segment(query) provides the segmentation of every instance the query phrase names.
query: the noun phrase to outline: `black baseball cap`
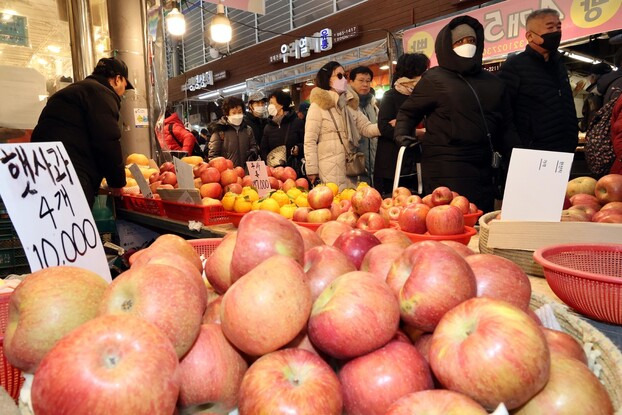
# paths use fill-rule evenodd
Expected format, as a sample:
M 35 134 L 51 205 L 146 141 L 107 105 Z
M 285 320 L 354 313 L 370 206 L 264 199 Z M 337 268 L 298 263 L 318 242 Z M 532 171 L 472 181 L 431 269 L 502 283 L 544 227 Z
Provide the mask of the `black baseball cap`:
M 117 58 L 112 57 L 110 58 L 103 58 L 99 60 L 93 72 L 95 74 L 100 74 L 104 75 L 108 77 L 113 77 L 117 75 L 123 76 L 126 80 L 127 84 L 126 89 L 129 90 L 134 88 L 130 81 L 128 77 L 129 73 L 127 65 L 122 60 Z

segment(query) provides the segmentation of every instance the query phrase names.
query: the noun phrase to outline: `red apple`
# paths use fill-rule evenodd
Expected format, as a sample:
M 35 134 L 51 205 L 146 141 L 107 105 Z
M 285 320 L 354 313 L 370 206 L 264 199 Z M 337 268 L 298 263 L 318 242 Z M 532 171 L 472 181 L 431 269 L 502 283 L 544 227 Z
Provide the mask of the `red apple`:
M 310 290 L 305 281 L 304 271 L 299 263 L 289 257 L 275 254 L 254 267 L 227 290 L 223 297 L 221 308 L 221 324 L 224 335 L 239 349 L 252 356 L 259 356 L 278 349 L 292 340 L 304 327 L 309 317 L 312 303 Z M 241 230 L 239 230 L 236 251 L 240 243 Z
M 600 211 L 596 213 L 592 216 L 592 222 L 605 223 L 622 223 L 622 211 L 615 209 L 609 209 L 601 213 Z
M 444 186 L 440 186 L 433 190 L 431 200 L 434 206 L 446 205 L 450 203 L 454 197 L 452 191 L 448 188 Z
M 483 407 L 469 397 L 459 393 L 447 390 L 427 390 L 409 394 L 401 398 L 388 408 L 385 415 L 411 415 L 415 414 L 438 415 L 447 415 L 451 414 L 462 415 L 487 415 L 488 413 Z
M 267 174 L 269 177 L 273 177 L 273 168 L 269 166 L 266 166 L 266 170 Z
M 200 175 L 201 181 L 204 183 L 219 183 L 221 179 L 221 174 L 219 170 L 217 168 L 213 167 L 208 167 L 204 169 Z
M 200 178 L 195 178 L 193 181 L 193 185 L 195 189 L 200 189 L 200 188 L 203 184 L 203 183 Z
M 281 175 L 282 176 L 281 180 L 286 181 L 290 179 L 294 181 L 298 178 L 297 177 L 295 170 L 291 167 L 287 166 L 286 167 L 285 166 Z
M 252 179 L 249 175 L 247 175 L 243 177 L 241 185 L 243 186 L 241 187 L 251 187 L 253 186 Z
M 322 293 L 314 303 L 308 325 L 308 335 L 313 344 L 324 352 L 338 359 L 347 359 L 366 354 L 386 344 L 396 333 L 399 321 L 399 307 L 395 298 L 386 284 L 371 274 L 359 271 L 355 271 L 343 275 L 334 280 Z
M 333 201 L 334 196 L 332 190 L 328 187 L 324 185 L 318 185 L 311 190 L 308 195 L 307 199 L 309 204 L 312 209 L 330 208 Z
M 282 190 L 286 192 L 292 188 L 295 188 L 296 186 L 295 180 L 290 178 L 286 179 L 283 184 Z
M 194 277 L 185 274 L 177 268 L 166 265 L 148 263 L 137 268 L 132 268 L 118 276 L 108 287 L 100 304 L 99 315 L 135 315 L 155 325 L 168 337 L 174 347 L 178 357 L 182 357 L 191 347 L 199 333 L 202 317 L 206 307 L 206 292 L 198 292 Z
M 331 220 L 336 220 L 340 215 L 343 211 L 339 202 L 333 201 L 330 207 L 331 215 Z
M 99 304 L 108 285 L 105 280 L 95 273 L 85 269 L 74 267 L 60 266 L 43 269 L 28 275 L 17 287 L 10 297 L 8 307 L 8 322 L 6 322 L 6 330 L 3 334 L 3 353 L 10 364 L 24 372 L 34 373 L 41 360 L 60 339 L 75 328 L 96 317 Z
M 152 183 L 156 182 L 160 181 L 160 174 L 159 172 L 155 172 L 150 175 L 148 180 L 149 184 L 154 184 Z
M 274 168 L 273 167 L 272 172 L 274 177 L 278 180 L 283 180 L 282 177 L 284 167 L 280 166 L 278 166 Z
M 334 280 L 338 277 L 349 272 L 356 271 L 355 265 L 338 249 L 332 246 L 322 245 L 311 249 L 305 253 L 305 258 L 304 269 L 307 282 L 310 288 L 312 301 L 315 301 L 325 288 Z
M 438 242 L 431 241 L 427 246 L 419 248 L 418 259 L 414 264 L 410 273 L 399 293 L 400 308 L 402 320 L 410 326 L 432 333 L 443 315 L 457 305 L 475 296 L 477 291 L 476 281 L 473 272 L 466 261 L 451 248 Z
M 205 324 L 201 326 L 200 333 L 191 349 L 181 360 L 179 366 L 179 373 L 181 381 L 181 386 L 179 396 L 179 406 L 186 408 L 192 406 L 204 405 L 209 404 L 210 411 L 231 411 L 237 406 L 239 389 L 244 375 L 248 367 L 247 363 L 237 350 L 230 344 L 223 334 L 219 324 Z
M 157 191 L 159 187 L 160 189 L 162 185 L 161 181 L 156 181 L 152 183 L 151 183 L 149 187 L 152 192 L 152 193 L 157 194 Z
M 581 176 L 583 177 L 578 177 L 569 181 L 567 185 L 566 193 L 566 197 L 571 198 L 575 195 L 579 194 L 583 194 L 594 195 L 596 185 L 597 181 L 593 178 L 588 176 Z
M 310 211 L 311 213 L 311 208 L 309 207 L 298 207 L 294 212 L 293 218 L 292 219 L 297 222 L 308 222 L 308 215 Z
M 330 221 L 333 219 L 333 215 L 330 209 L 319 209 L 315 210 L 311 210 L 308 214 L 307 219 L 309 223 L 325 223 Z
M 463 196 L 457 196 L 452 199 L 450 203 L 451 206 L 454 206 L 460 209 L 460 211 L 464 214 L 468 214 L 469 212 L 470 201 L 465 197 Z
M 587 213 L 583 210 L 579 209 L 570 209 L 566 210 L 563 210 L 561 216 L 561 222 L 589 222 L 590 218 Z
M 399 195 L 395 197 L 394 197 L 392 201 L 394 206 L 405 207 L 408 203 L 407 201 L 409 196 L 403 195 Z
M 445 314 L 436 328 L 430 347 L 430 365 L 437 379 L 447 388 L 467 395 L 488 409 L 493 409 L 503 402 L 509 410 L 518 408 L 543 388 L 549 378 L 550 356 L 545 337 L 539 327 L 525 312 L 507 302 L 486 298 L 478 297 L 463 302 Z
M 477 206 L 473 203 L 469 203 L 469 212 L 470 214 L 477 213 L 479 210 Z
M 414 264 L 418 262 L 420 255 L 420 251 L 423 247 L 436 246 L 432 241 L 422 241 L 406 247 L 399 257 L 394 261 L 388 274 L 386 281 L 396 298 L 399 298 L 399 294 L 402 288 L 412 271 Z
M 218 169 L 220 173 L 221 172 L 225 171 L 228 167 L 227 160 L 223 157 L 217 157 L 209 161 L 209 163 L 208 163 L 210 167 L 214 167 Z
M 377 213 L 371 212 L 367 212 L 360 216 L 357 222 L 356 227 L 360 229 L 366 230 L 370 232 L 374 232 L 381 229 L 388 228 L 389 224 L 387 220 Z
M 225 164 L 226 162 L 227 169 L 234 169 L 234 165 L 232 160 L 228 159 L 225 159 Z
M 412 195 L 408 197 L 406 201 L 407 206 L 410 205 L 414 204 L 423 203 L 422 199 L 420 196 L 416 195 Z
M 294 223 L 280 215 L 266 210 L 256 210 L 245 214 L 241 220 L 238 227 L 237 238 L 231 264 L 231 271 L 232 281 L 236 281 L 266 259 L 276 254 L 288 256 L 301 265 L 304 263 L 304 242 Z
M 430 209 L 426 217 L 426 224 L 428 231 L 431 235 L 454 235 L 464 233 L 464 217 L 462 212 L 457 207 L 449 205 L 440 205 Z
M 373 247 L 369 250 L 363 259 L 361 266 L 361 271 L 368 272 L 377 276 L 380 280 L 385 281 L 389 271 L 393 263 L 401 254 L 404 248 L 398 244 L 382 243 Z
M 305 255 L 311 249 L 317 246 L 324 246 L 324 243 L 317 233 L 310 229 L 302 226 L 296 226 L 303 239 Z
M 231 169 L 226 169 L 225 171 L 221 172 L 221 175 L 220 182 L 223 187 L 231 184 L 236 183 L 239 177 L 235 170 Z
M 336 221 L 344 223 L 353 228 L 355 227 L 358 221 L 359 217 L 356 213 L 349 211 L 340 214 Z
M 381 208 L 385 209 L 387 210 L 393 206 L 393 202 L 394 202 L 392 198 L 384 198 L 381 204 Z
M 602 211 L 615 210 L 622 211 L 622 202 L 610 202 L 606 204 L 599 210 Z
M 352 197 L 351 200 L 353 211 L 358 214 L 361 215 L 367 212 L 378 212 L 382 202 L 382 198 L 379 192 L 375 189 L 369 186 L 365 186 L 357 190 Z
M 295 182 L 297 187 L 303 188 L 305 190 L 309 190 L 309 186 L 308 182 L 306 178 L 297 178 Z
M 220 244 L 216 248 L 214 252 L 208 257 L 205 263 L 205 274 L 207 279 L 216 292 L 223 295 L 233 283 L 231 272 L 231 264 L 234 248 L 236 244 L 237 232 L 234 231 L 226 235 Z
M 342 213 L 352 211 L 352 206 L 350 200 L 348 200 L 344 199 L 339 202 L 341 209 Z
M 160 167 L 159 169 L 160 173 L 169 172 L 176 173 L 174 163 L 170 162 L 164 162 Z
M 171 234 L 163 234 L 156 239 L 149 247 L 157 251 L 175 253 L 183 257 L 189 261 L 201 272 L 203 271 L 203 264 L 199 255 L 192 245 L 189 244 L 186 240 L 179 236 Z
M 223 193 L 223 189 L 219 183 L 207 183 L 202 185 L 200 189 L 199 189 L 201 197 L 207 197 L 216 199 L 220 199 Z
M 316 231 L 316 232 L 324 242 L 327 245 L 333 245 L 336 240 L 341 234 L 346 232 L 352 230 L 352 227 L 342 221 L 330 221 L 321 225 Z
M 370 232 L 360 229 L 354 229 L 343 233 L 334 241 L 333 246 L 341 250 L 352 262 L 355 266 L 359 269 L 365 255 L 373 246 L 380 244 L 380 241 Z
M 600 205 L 594 205 L 590 206 L 586 205 L 575 205 L 577 206 L 572 206 L 567 210 L 579 210 L 583 211 L 586 215 L 588 221 L 591 221 L 592 217 L 600 210 Z
M 398 223 L 401 230 L 412 233 L 423 234 L 427 231 L 426 222 L 426 218 L 430 210 L 430 209 L 427 205 L 420 203 L 421 204 L 411 205 L 403 209 L 398 219 Z
M 239 414 L 306 414 L 341 415 L 343 407 L 340 384 L 331 367 L 315 354 L 306 350 L 292 348 L 271 353 L 261 357 L 247 371 L 243 379 L 239 396 Z
M 403 210 L 403 208 L 395 206 L 394 206 L 390 208 L 389 209 L 386 214 L 386 219 L 389 220 L 394 221 L 398 221 L 401 214 Z
M 425 358 L 426 362 L 429 362 L 429 351 L 432 338 L 433 334 L 429 333 L 423 333 L 415 340 L 413 344 L 421 354 Z
M 477 297 L 486 297 L 506 301 L 525 311 L 528 309 L 531 297 L 531 284 L 527 275 L 520 267 L 510 260 L 499 256 L 488 254 L 475 254 L 464 258 L 474 273 L 477 285 Z
M 595 189 L 595 195 L 601 205 L 603 205 L 612 202 L 622 202 L 622 174 L 609 174 L 604 176 L 597 181 Z
M 220 294 L 216 299 L 209 303 L 204 313 L 202 320 L 202 325 L 209 324 L 221 324 L 221 320 L 220 313 L 222 301 L 222 297 Z
M 582 194 L 577 194 L 571 197 L 570 198 L 571 205 L 599 205 L 599 202 L 597 198 L 592 194 L 586 194 L 580 193 Z
M 161 181 L 163 185 L 168 185 L 175 186 L 177 183 L 177 178 L 175 173 L 170 171 L 163 171 L 160 176 L 159 181 Z
M 244 168 L 240 166 L 235 166 L 234 169 L 240 178 L 243 178 L 245 176 L 245 172 Z
M 392 193 L 392 197 L 395 198 L 398 196 L 403 195 L 407 197 L 410 197 L 412 194 L 410 190 L 408 188 L 404 187 L 398 187 L 394 189 Z
M 390 228 L 386 228 L 374 232 L 374 236 L 375 236 L 380 240 L 381 244 L 395 244 L 401 247 L 401 248 L 405 248 L 412 244 L 411 240 L 402 232 L 396 229 Z
M 465 245 L 459 242 L 453 241 L 439 241 L 442 243 L 450 247 L 456 251 L 461 257 L 465 258 L 468 256 L 473 255 L 476 253 L 473 251 Z
M 588 364 L 588 359 L 581 345 L 570 335 L 561 331 L 549 329 L 544 327 L 541 327 L 547 341 L 551 353 L 558 353 L 566 357 L 577 359 L 586 365 Z
M 32 402 L 34 412 L 38 415 L 81 414 L 119 414 L 152 415 L 156 407 L 158 413 L 174 413 L 179 392 L 178 358 L 170 342 L 157 327 L 136 316 L 103 316 L 87 322 L 61 339 L 42 361 L 36 373 L 32 387 Z
M 278 182 L 278 189 L 282 190 L 283 188 L 283 181 L 281 180 L 276 181 Z
M 575 359 L 566 357 L 557 353 L 551 353 L 550 372 L 550 378 L 544 387 L 523 406 L 513 413 L 520 415 L 561 414 L 576 414 L 609 415 L 614 413 L 614 409 L 607 391 L 596 376 L 582 363 Z
M 349 415 L 384 415 L 388 407 L 402 397 L 417 391 L 433 389 L 434 385 L 428 364 L 414 346 L 400 341 L 392 341 L 383 347 L 367 354 L 351 360 L 344 365 L 339 372 L 339 378 L 343 392 L 344 410 Z
M 225 187 L 223 192 L 225 193 L 225 194 L 229 192 L 234 193 L 239 195 L 242 193 L 243 189 L 242 185 L 238 183 L 233 183 L 226 186 Z
M 200 162 L 192 167 L 193 174 L 194 178 L 200 178 L 200 174 L 209 166 L 208 164 L 204 162 Z
M 431 208 L 435 206 L 432 202 L 432 194 L 431 194 L 424 196 L 422 199 L 422 203 L 426 204 L 427 205 Z

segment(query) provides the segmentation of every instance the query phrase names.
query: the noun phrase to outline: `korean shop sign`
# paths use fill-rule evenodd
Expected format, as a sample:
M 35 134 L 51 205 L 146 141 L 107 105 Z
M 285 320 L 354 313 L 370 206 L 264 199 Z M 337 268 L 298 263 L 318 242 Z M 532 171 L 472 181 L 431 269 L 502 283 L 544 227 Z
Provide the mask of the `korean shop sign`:
M 311 56 L 312 52 L 319 53 L 331 50 L 333 46 L 333 37 L 331 29 L 327 28 L 315 33 L 310 37 L 305 37 L 295 40 L 288 44 L 282 44 L 279 53 L 270 57 L 270 63 L 275 63 L 279 62 L 288 63 L 290 58 L 299 59 Z

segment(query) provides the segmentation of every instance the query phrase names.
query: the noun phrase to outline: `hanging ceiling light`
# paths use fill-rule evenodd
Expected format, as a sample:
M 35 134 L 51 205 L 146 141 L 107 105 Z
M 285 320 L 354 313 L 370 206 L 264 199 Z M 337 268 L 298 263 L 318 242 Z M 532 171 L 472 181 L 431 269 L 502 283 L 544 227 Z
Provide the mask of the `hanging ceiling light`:
M 186 24 L 184 15 L 175 7 L 166 15 L 166 26 L 169 34 L 173 36 L 181 36 L 185 34 L 186 28 Z
M 217 6 L 217 14 L 212 19 L 210 26 L 210 35 L 212 40 L 217 43 L 226 43 L 230 41 L 232 37 L 232 30 L 231 25 L 229 19 L 225 15 L 224 5 L 220 2 Z

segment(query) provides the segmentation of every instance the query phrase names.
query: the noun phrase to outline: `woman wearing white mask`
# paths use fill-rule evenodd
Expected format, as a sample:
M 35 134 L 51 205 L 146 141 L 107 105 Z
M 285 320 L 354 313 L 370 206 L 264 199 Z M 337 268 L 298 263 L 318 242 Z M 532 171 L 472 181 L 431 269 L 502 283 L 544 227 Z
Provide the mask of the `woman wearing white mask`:
M 217 123 L 208 145 L 208 160 L 221 156 L 231 160 L 235 166 L 241 166 L 246 168 L 246 161 L 256 160 L 258 155 L 258 148 L 254 138 L 253 129 L 244 122 L 244 104 L 242 100 L 236 97 L 229 97 L 224 100 L 222 107 L 224 115 Z
M 318 71 L 315 81 L 316 86 L 309 95 L 311 104 L 308 111 L 305 125 L 304 148 L 307 176 L 312 184 L 318 177 L 323 182 L 332 182 L 337 184 L 340 190 L 349 187 L 355 187 L 358 178 L 346 175 L 346 148 L 349 153 L 354 152 L 358 145 L 360 136 L 375 137 L 381 135 L 376 124 L 372 124 L 358 109 L 358 103 L 347 89 L 348 81 L 343 67 L 337 62 L 331 61 L 326 64 Z
M 425 118 L 426 133 L 420 138 L 422 145 L 422 155 L 421 159 L 424 193 L 431 193 L 437 186 L 446 186 L 466 197 L 485 212 L 493 209 L 495 192 L 493 181 L 494 170 L 492 166 L 493 152 L 500 152 L 507 161 L 512 148 L 520 142 L 512 123 L 510 106 L 504 83 L 494 75 L 482 68 L 482 57 L 484 49 L 484 31 L 482 25 L 475 19 L 468 16 L 461 16 L 453 19 L 439 32 L 435 44 L 438 65 L 425 72 L 409 97 L 401 107 L 396 118 L 395 133 L 396 142 L 400 145 L 408 145 L 416 126 Z
M 396 116 L 401 106 L 411 93 L 425 71 L 429 68 L 430 62 L 429 58 L 421 53 L 412 53 L 399 56 L 393 75 L 393 87 L 384 94 L 379 107 L 378 124 L 381 134 L 378 140 L 374 172 L 374 186 L 381 194 L 391 197 L 399 147 L 394 140 L 394 129 Z M 416 161 L 414 151 L 409 151 L 404 158 L 401 171 L 402 176 L 413 174 Z M 414 188 L 415 184 L 413 180 L 402 179 L 399 185 Z M 418 130 L 420 134 L 424 130 Z
M 262 158 L 272 167 L 280 165 L 288 165 L 296 169 L 298 174 L 300 174 L 300 167 L 303 156 L 304 130 L 304 121 L 300 119 L 292 106 L 292 98 L 289 94 L 281 90 L 277 90 L 270 94 L 268 109 L 269 119 L 268 124 L 264 127 L 263 138 L 260 147 Z M 274 149 L 274 154 L 279 154 L 279 158 L 267 157 Z M 281 151 L 284 145 L 285 151 Z

